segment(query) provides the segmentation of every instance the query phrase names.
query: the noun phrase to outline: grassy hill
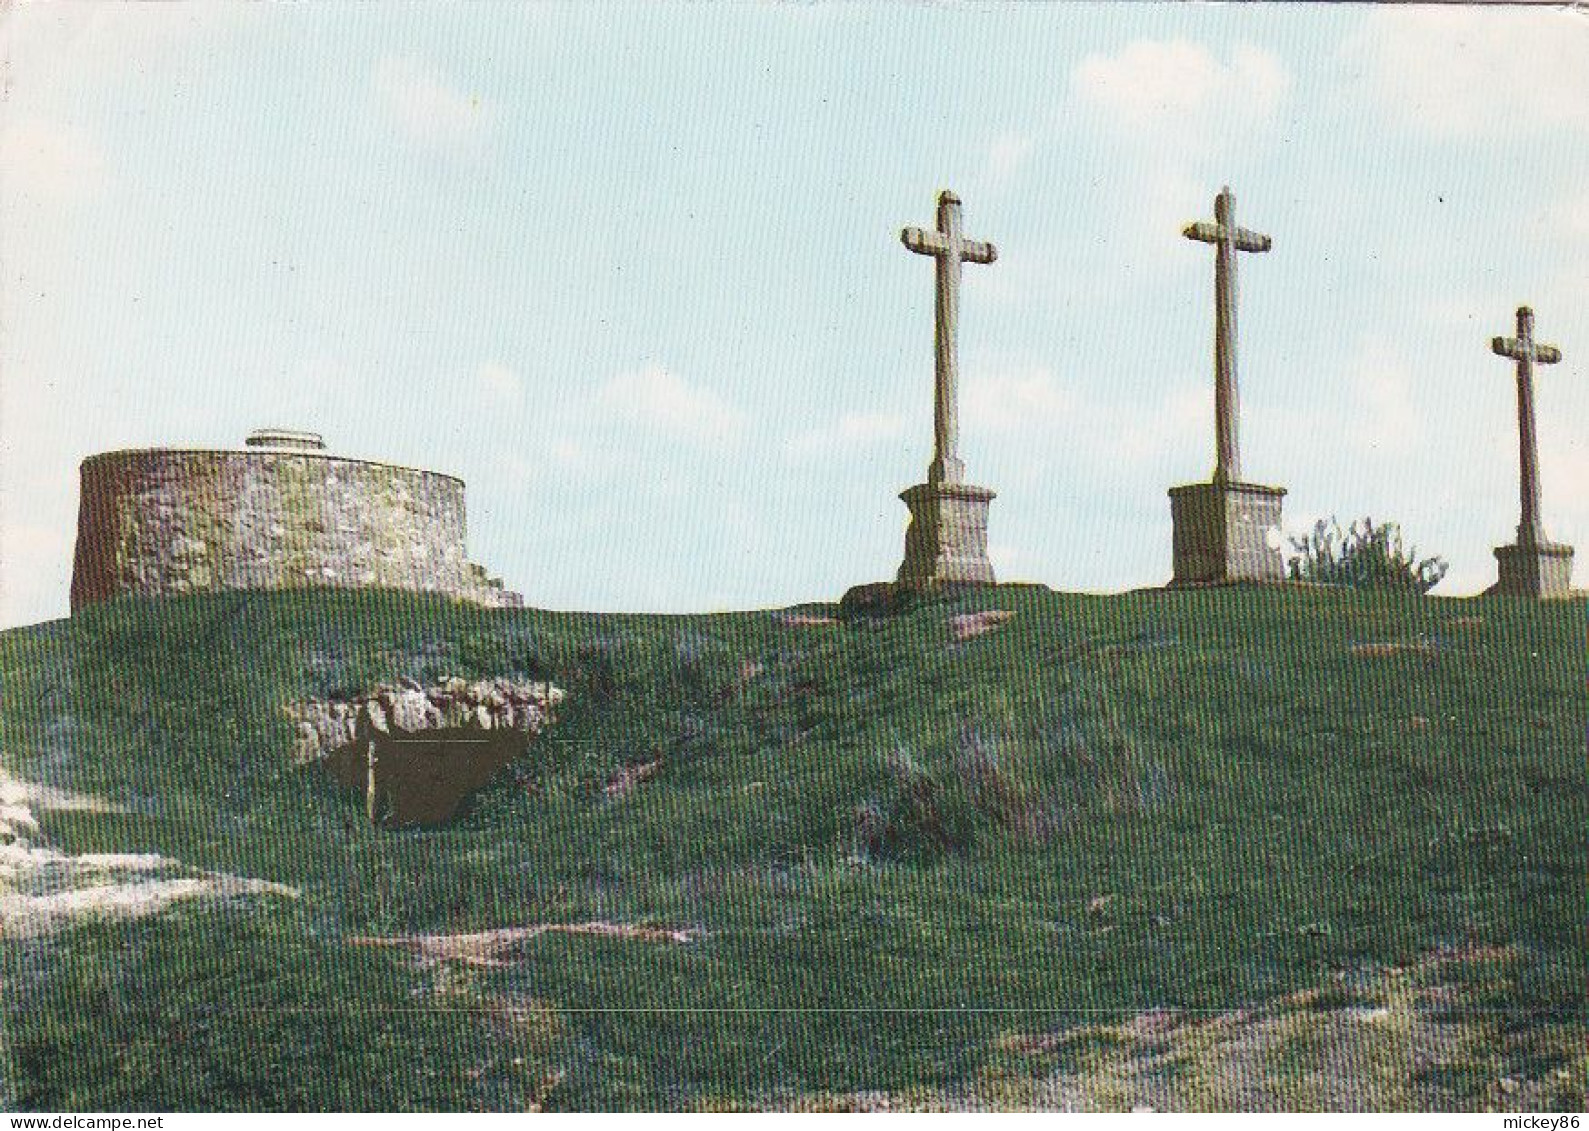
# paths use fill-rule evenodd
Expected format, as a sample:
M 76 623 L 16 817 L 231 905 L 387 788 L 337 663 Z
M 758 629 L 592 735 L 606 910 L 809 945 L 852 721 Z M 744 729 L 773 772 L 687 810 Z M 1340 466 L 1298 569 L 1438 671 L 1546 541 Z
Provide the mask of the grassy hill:
M 97 606 L 70 620 L 0 634 L 0 765 L 16 779 L 103 800 L 102 810 L 39 807 L 28 850 L 92 861 L 92 854 L 161 854 L 192 872 L 263 880 L 298 892 L 182 900 L 145 917 L 81 914 L 4 941 L 0 1106 L 57 1109 L 268 1107 L 1178 1106 L 1578 1108 L 1585 1104 L 1586 952 L 1585 605 L 1456 601 L 1294 588 L 1089 597 L 1005 587 L 920 606 L 899 617 L 825 622 L 833 608 L 673 618 L 478 610 L 394 594 L 231 595 Z M 283 702 L 393 680 L 506 674 L 550 678 L 569 692 L 559 719 L 446 830 L 371 828 L 360 797 L 293 763 Z M 501 949 L 439 959 L 353 940 L 594 923 L 608 934 L 544 932 Z M 1015 616 L 978 636 L 955 617 L 992 608 Z M 13 868 L 13 909 L 47 892 Z

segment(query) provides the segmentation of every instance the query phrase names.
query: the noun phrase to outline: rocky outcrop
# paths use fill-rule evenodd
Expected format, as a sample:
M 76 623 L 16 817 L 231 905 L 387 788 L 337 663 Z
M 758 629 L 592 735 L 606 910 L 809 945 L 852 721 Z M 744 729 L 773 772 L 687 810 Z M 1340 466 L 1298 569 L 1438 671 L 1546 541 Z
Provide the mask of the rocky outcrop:
M 72 854 L 49 844 L 34 811 L 59 810 L 98 813 L 126 812 L 96 797 L 68 793 L 13 777 L 0 767 L 0 937 L 15 940 L 41 936 L 88 921 L 136 919 L 159 915 L 176 903 L 199 900 L 228 902 L 262 896 L 298 899 L 298 890 L 265 880 L 194 868 L 177 859 L 156 854 L 108 852 Z
M 548 681 L 520 681 L 503 678 L 469 681 L 456 677 L 426 688 L 408 680 L 396 685 L 383 684 L 364 694 L 305 700 L 285 705 L 284 711 L 297 727 L 294 760 L 302 765 L 320 762 L 358 739 L 361 718 L 375 731 L 390 735 L 393 730 L 409 733 L 447 729 L 477 729 L 481 731 L 517 731 L 529 738 L 551 723 L 556 708 L 566 694 Z
M 296 725 L 298 737 L 293 756 L 300 764 L 322 763 L 341 784 L 364 792 L 368 818 L 376 824 L 434 826 L 450 820 L 468 796 L 488 782 L 501 768 L 521 756 L 529 739 L 550 724 L 565 692 L 546 681 L 517 681 L 503 678 L 471 681 L 455 677 L 427 688 L 412 682 L 380 686 L 365 694 L 289 703 L 284 709 Z

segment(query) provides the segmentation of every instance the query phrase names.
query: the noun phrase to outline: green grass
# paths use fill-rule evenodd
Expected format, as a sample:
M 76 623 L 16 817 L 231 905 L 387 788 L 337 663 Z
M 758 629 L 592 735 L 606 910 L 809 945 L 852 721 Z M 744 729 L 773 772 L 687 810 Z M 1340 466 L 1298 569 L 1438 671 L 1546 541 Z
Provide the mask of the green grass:
M 1441 1056 L 1399 1076 L 1370 1050 L 1354 1106 L 1474 1106 L 1490 1103 L 1498 1076 L 1555 1081 L 1587 1018 L 1584 604 L 1446 600 L 1297 589 L 1079 596 L 1005 586 L 873 621 L 796 628 L 769 612 L 678 618 L 474 610 L 398 594 L 233 595 L 100 605 L 72 619 L 0 635 L 0 759 L 18 777 L 107 798 L 126 813 L 41 813 L 46 837 L 63 852 L 141 851 L 300 888 L 304 897 L 206 909 L 197 903 L 140 923 L 91 922 L 41 940 L 5 944 L 5 1024 L 14 1102 L 32 1108 L 817 1106 L 883 1092 L 906 1104 L 1054 1102 L 1055 1079 L 1092 1079 L 1118 1050 L 1036 1060 L 1003 1052 L 1012 1033 L 1081 1033 L 1162 1008 L 1194 1021 L 1360 980 L 1365 999 L 1443 949 L 1502 948 L 1506 977 L 1449 975 L 1460 1002 Z M 292 763 L 283 701 L 400 677 L 548 676 L 570 692 L 560 719 L 447 830 L 393 832 L 366 825 L 361 798 Z M 398 952 L 349 947 L 346 936 L 592 920 L 698 927 L 705 937 L 688 945 L 545 935 L 502 969 L 418 966 Z M 1189 1051 L 1160 1065 L 1176 1104 L 1231 1103 L 1227 1069 L 1188 1020 Z M 1316 1071 L 1318 1036 L 1271 1040 L 1275 1094 L 1335 1103 Z M 956 644 L 948 618 L 981 607 L 1014 610 L 1015 620 L 985 636 Z M 618 799 L 603 791 L 620 766 L 662 759 L 662 771 Z M 1141 1060 L 1093 1081 L 1097 1104 L 1141 1085 Z M 1583 1105 L 1581 1050 L 1566 1091 L 1549 1094 Z M 1353 645 L 1415 644 L 1383 655 Z

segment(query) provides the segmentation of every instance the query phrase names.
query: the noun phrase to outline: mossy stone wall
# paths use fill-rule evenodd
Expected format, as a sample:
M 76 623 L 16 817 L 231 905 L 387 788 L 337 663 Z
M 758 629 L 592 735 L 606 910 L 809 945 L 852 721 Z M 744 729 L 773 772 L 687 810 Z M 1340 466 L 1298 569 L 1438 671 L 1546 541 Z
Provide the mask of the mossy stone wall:
M 455 477 L 416 469 L 299 452 L 143 450 L 101 454 L 83 462 L 78 536 L 71 594 L 72 609 L 123 594 L 156 595 L 223 589 L 278 589 L 308 586 L 381 587 L 445 593 L 489 604 L 505 603 L 500 586 L 493 588 L 466 556 L 465 484 Z

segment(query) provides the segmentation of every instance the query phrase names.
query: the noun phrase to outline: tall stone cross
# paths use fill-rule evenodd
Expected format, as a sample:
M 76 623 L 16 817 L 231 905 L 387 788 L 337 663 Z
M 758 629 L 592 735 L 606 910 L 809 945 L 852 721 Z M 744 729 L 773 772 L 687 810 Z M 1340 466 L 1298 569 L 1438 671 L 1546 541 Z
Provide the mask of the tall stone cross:
M 1547 543 L 1541 519 L 1541 496 L 1533 389 L 1533 363 L 1554 364 L 1562 360 L 1561 351 L 1554 346 L 1536 343 L 1534 339 L 1534 314 L 1528 306 L 1516 310 L 1516 338 L 1493 337 L 1491 351 L 1500 356 L 1515 360 L 1519 420 L 1521 521 L 1518 530 L 1518 545 L 1535 546 Z
M 1214 477 L 1216 483 L 1240 483 L 1238 382 L 1236 360 L 1237 252 L 1268 252 L 1272 246 L 1269 236 L 1238 227 L 1235 222 L 1235 197 L 1226 185 L 1215 198 L 1215 222 L 1195 222 L 1185 227 L 1182 234 L 1190 239 L 1215 245 L 1215 316 L 1216 424 L 1217 465 Z
M 928 472 L 928 483 L 961 483 L 965 467 L 958 457 L 958 419 L 957 396 L 958 372 L 957 332 L 961 262 L 986 264 L 994 262 L 998 254 L 994 244 L 964 239 L 961 224 L 961 200 L 951 191 L 943 191 L 938 198 L 936 231 L 927 231 L 913 226 L 902 230 L 901 240 L 910 251 L 936 259 L 935 380 L 935 415 L 934 456 Z

